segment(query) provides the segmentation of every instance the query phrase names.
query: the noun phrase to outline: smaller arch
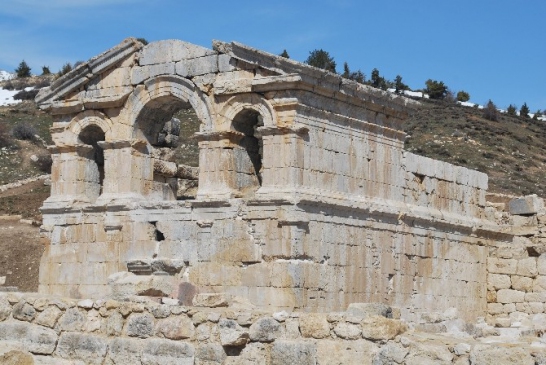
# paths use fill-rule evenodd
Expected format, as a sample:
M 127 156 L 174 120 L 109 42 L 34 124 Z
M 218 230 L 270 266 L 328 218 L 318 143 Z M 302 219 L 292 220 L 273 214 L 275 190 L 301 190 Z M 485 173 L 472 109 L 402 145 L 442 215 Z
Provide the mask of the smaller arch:
M 79 138 L 80 135 L 84 129 L 90 126 L 95 126 L 101 129 L 104 134 L 104 139 L 110 141 L 113 127 L 113 122 L 101 112 L 91 110 L 80 113 L 73 118 L 65 131 L 69 135 L 64 138 L 65 143 L 73 145 L 80 143 Z
M 222 119 L 221 120 L 218 127 L 219 130 L 233 130 L 232 122 L 236 116 L 244 110 L 252 110 L 258 113 L 262 119 L 262 125 L 266 127 L 271 127 L 276 126 L 276 121 L 274 109 L 265 98 L 258 94 L 250 93 L 245 94 L 239 94 L 227 99 L 219 114 Z

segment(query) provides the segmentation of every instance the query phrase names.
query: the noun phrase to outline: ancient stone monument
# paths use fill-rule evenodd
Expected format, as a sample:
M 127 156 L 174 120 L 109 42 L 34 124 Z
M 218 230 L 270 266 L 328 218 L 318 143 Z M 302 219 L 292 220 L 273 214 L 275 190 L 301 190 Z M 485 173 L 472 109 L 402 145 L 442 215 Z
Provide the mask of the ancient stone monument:
M 40 292 L 77 298 L 110 296 L 124 290 L 124 283 L 137 279 L 153 283 L 139 294 L 168 295 L 190 304 L 197 293 L 221 293 L 245 298 L 258 307 L 320 312 L 344 310 L 353 302 L 383 302 L 400 308 L 403 318 L 413 320 L 421 313 L 457 307 L 463 318 L 470 321 L 487 313 L 487 247 L 511 243 L 511 232 L 500 233 L 497 224 L 487 218 L 486 203 L 487 175 L 404 151 L 403 119 L 416 102 L 362 85 L 324 71 L 235 43 L 213 42 L 213 50 L 176 40 L 158 41 L 145 46 L 134 39 L 129 39 L 83 64 L 39 93 L 36 99 L 41 108 L 58 117 L 51 131 L 54 143 L 51 197 L 44 202 L 42 233 L 47 245 L 40 269 Z M 180 109 L 193 109 L 202 124 L 195 134 L 199 147 L 199 168 L 193 168 L 172 160 L 168 152 L 179 128 L 171 118 Z M 198 180 L 196 196 L 177 201 L 178 186 Z

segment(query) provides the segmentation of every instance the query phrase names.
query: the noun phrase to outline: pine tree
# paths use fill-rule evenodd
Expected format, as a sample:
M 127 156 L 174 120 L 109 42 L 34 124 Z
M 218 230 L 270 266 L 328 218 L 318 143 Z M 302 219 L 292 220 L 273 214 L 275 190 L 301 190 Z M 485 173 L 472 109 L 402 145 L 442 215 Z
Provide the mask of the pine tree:
M 402 82 L 402 77 L 399 75 L 397 75 L 394 80 L 395 90 L 396 93 L 400 93 L 408 89 L 408 86 Z
M 279 55 L 282 57 L 289 59 L 290 57 L 287 51 L 286 50 L 285 48 L 282 53 Z
M 448 87 L 441 81 L 431 80 L 433 79 L 428 79 L 425 84 L 426 84 L 426 92 L 432 100 L 433 99 L 442 99 L 446 97 L 448 91 Z
M 492 101 L 490 99 L 483 110 L 483 117 L 486 119 L 493 121 L 498 121 L 498 111 L 496 106 Z
M 527 118 L 529 118 L 529 112 L 530 112 L 529 108 L 525 102 L 520 109 L 520 117 Z
M 48 66 L 43 66 L 42 69 L 42 75 L 47 75 L 51 74 L 50 70 Z
M 347 78 L 347 79 L 350 78 L 350 70 L 347 62 L 344 62 L 344 70 L 342 74 L 342 77 Z
M 380 76 L 379 70 L 375 67 L 372 71 L 371 76 L 371 81 L 370 85 L 373 87 L 378 88 L 384 90 L 386 90 L 388 86 L 387 82 L 384 78 Z
M 15 70 L 16 73 L 18 78 L 22 78 L 29 77 L 31 76 L 31 72 L 30 74 L 31 69 L 24 60 L 23 60 Z
M 314 50 L 310 52 L 309 56 L 305 62 L 310 65 L 315 67 L 324 69 L 331 72 L 336 73 L 336 63 L 332 57 L 330 56 L 328 52 L 321 49 L 317 50 Z
M 515 105 L 510 104 L 507 108 L 507 115 L 514 116 L 516 116 L 516 111 L 517 109 Z
M 458 101 L 462 102 L 466 102 L 469 101 L 470 97 L 469 93 L 465 91 L 462 90 L 458 92 L 456 97 Z

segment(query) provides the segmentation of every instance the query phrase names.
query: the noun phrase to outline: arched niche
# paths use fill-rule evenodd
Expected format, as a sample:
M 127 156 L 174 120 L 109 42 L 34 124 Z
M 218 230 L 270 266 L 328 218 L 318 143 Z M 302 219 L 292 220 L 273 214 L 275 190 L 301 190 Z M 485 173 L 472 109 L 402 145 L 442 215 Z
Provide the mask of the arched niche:
M 99 143 L 105 141 L 105 133 L 99 125 L 93 124 L 88 124 L 78 133 L 78 144 L 82 144 L 88 146 L 87 151 L 84 155 L 85 159 L 82 163 L 83 167 L 82 183 L 85 185 L 85 195 L 89 198 L 90 202 L 95 202 L 102 192 L 105 173 L 104 164 L 105 166 L 104 152 Z

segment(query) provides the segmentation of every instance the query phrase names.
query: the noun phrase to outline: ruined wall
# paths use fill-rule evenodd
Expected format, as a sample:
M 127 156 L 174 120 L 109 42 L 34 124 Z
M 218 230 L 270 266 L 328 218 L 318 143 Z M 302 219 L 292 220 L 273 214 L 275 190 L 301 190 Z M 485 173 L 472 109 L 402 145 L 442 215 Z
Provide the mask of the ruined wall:
M 494 244 L 489 247 L 487 270 L 488 274 L 487 280 L 488 322 L 499 327 L 529 327 L 533 322 L 540 321 L 546 311 L 546 216 L 543 200 L 535 196 L 529 196 L 521 198 L 508 198 L 492 204 L 497 220 L 508 224 L 504 227 L 516 236 L 512 242 Z

